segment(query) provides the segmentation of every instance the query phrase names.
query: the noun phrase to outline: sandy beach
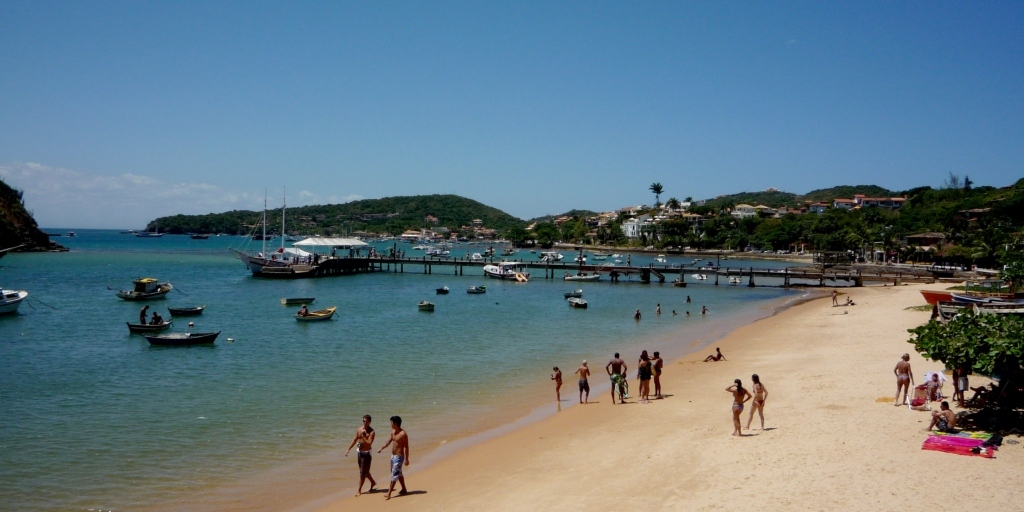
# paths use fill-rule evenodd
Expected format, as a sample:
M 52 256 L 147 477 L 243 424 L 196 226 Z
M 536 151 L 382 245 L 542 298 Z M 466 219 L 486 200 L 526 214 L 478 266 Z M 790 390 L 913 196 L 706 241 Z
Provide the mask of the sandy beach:
M 355 510 L 744 510 L 760 508 L 779 510 L 890 510 L 923 508 L 1017 510 L 1024 483 L 1024 445 L 1005 443 L 993 460 L 920 450 L 931 414 L 893 406 L 895 382 L 892 369 L 900 355 L 909 351 L 916 382 L 926 371 L 942 369 L 941 363 L 927 362 L 912 350 L 906 329 L 927 321 L 929 313 L 904 309 L 922 303 L 918 284 L 898 287 L 866 287 L 846 290 L 858 305 L 833 308 L 828 298 L 807 302 L 732 332 L 718 344 L 729 361 L 703 364 L 704 351 L 666 364 L 662 382 L 666 399 L 612 406 L 608 392 L 592 394 L 590 405 L 569 407 L 551 417 L 466 448 L 420 471 L 412 471 L 426 447 L 416 445 L 415 425 L 410 425 L 412 467 L 406 476 L 411 494 L 386 501 L 382 492 L 352 498 L 350 489 L 312 508 L 327 512 Z M 744 430 L 745 438 L 731 437 L 731 396 L 724 390 L 738 377 L 749 387 L 751 373 L 758 373 L 770 393 L 765 406 L 766 430 Z M 388 479 L 387 456 L 376 455 L 373 474 L 386 489 Z M 562 400 L 576 400 L 576 382 L 567 370 Z M 635 367 L 638 354 L 622 354 L 631 369 L 631 392 L 636 394 Z M 604 361 L 592 361 L 596 383 L 604 379 Z M 351 474 L 339 475 L 347 488 L 357 483 L 353 461 Z M 379 425 L 377 448 L 386 440 L 387 424 Z M 974 375 L 972 387 L 988 381 Z M 742 417 L 745 426 L 750 404 Z

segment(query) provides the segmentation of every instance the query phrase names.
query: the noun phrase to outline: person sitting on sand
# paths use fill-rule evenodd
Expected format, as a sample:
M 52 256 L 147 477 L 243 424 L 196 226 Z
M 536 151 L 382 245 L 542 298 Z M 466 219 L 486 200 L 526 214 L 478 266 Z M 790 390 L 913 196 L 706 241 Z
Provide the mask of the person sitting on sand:
M 749 430 L 755 411 L 759 414 L 761 425 L 761 430 L 764 430 L 764 422 L 763 409 L 766 398 L 768 394 L 766 387 L 761 383 L 757 374 L 753 374 L 751 377 L 753 381 L 753 395 L 752 408 L 748 420 L 747 429 Z
M 299 311 L 298 312 L 298 316 L 300 316 L 304 317 L 309 315 L 309 313 L 308 309 L 306 305 L 302 305 Z
M 588 379 L 590 371 L 586 360 L 583 360 L 582 365 L 574 373 L 580 375 L 579 382 L 580 404 L 589 403 L 589 393 L 590 389 Z M 586 399 L 584 399 L 584 392 L 586 395 Z
M 703 362 L 715 362 L 722 361 L 726 360 L 720 350 L 720 348 L 716 347 L 716 354 L 709 355 Z
M 734 384 L 726 389 L 726 391 L 732 393 L 734 398 L 732 409 L 734 429 L 733 436 L 742 436 L 740 416 L 744 408 L 744 403 L 752 398 L 750 392 L 743 388 L 740 379 L 735 379 Z
M 852 298 L 848 296 L 844 305 L 845 306 L 852 306 L 856 305 Z
M 930 379 L 926 383 L 928 400 L 933 402 L 941 400 L 943 398 L 941 392 L 941 384 L 939 380 L 939 376 L 937 372 L 933 372 Z
M 895 406 L 900 406 L 905 404 L 908 398 L 909 388 L 913 383 L 913 376 L 909 362 L 909 354 L 905 353 L 897 363 L 894 369 L 894 373 L 897 378 L 897 391 L 895 399 Z M 903 401 L 900 401 L 900 394 L 901 388 L 903 391 Z
M 551 380 L 554 380 L 556 384 L 556 401 L 560 403 L 560 388 L 562 385 L 562 374 L 559 368 L 557 366 L 552 368 L 554 373 L 551 376 Z
M 940 407 L 941 411 L 932 411 L 932 420 L 926 431 L 936 430 L 940 432 L 951 433 L 956 432 L 956 415 L 950 410 L 948 402 L 942 401 Z

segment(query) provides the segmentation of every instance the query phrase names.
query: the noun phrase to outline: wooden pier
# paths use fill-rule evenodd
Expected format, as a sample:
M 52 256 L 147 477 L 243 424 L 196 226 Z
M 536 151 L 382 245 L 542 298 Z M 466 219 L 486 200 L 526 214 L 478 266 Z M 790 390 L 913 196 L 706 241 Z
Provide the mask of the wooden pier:
M 898 285 L 904 282 L 933 283 L 936 279 L 907 273 L 881 270 L 874 272 L 855 270 L 845 270 L 806 268 L 780 268 L 683 266 L 671 265 L 624 266 L 493 259 L 481 261 L 453 258 L 432 258 L 424 256 L 419 258 L 368 258 L 364 257 L 330 258 L 319 261 L 313 268 L 313 277 L 335 276 L 377 272 L 403 273 L 407 271 L 428 274 L 440 273 L 457 276 L 464 276 L 466 268 L 478 268 L 503 261 L 514 261 L 531 270 L 543 270 L 543 279 L 557 279 L 580 272 L 605 274 L 610 282 L 620 282 L 624 276 L 630 282 L 634 276 L 641 283 L 665 283 L 668 275 L 678 275 L 678 283 L 684 287 L 688 281 L 694 283 L 693 274 L 707 276 L 708 284 L 729 284 L 730 278 L 739 278 L 746 287 L 758 286 L 757 282 L 766 278 L 781 280 L 781 284 L 773 284 L 769 286 L 826 286 L 827 282 L 846 282 L 854 286 L 862 286 L 866 282 L 885 282 Z M 474 277 L 481 273 L 471 272 Z

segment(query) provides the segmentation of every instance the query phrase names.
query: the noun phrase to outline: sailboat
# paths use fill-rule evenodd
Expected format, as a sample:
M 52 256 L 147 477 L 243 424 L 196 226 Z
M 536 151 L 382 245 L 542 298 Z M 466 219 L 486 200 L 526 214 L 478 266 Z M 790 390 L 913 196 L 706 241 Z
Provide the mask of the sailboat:
M 159 226 L 156 222 L 155 228 L 155 232 L 143 231 L 134 233 L 136 237 L 150 238 L 151 237 L 162 237 L 165 233 L 159 233 Z
M 282 235 L 281 247 L 272 254 L 267 253 L 266 235 L 267 209 L 265 196 L 265 204 L 263 213 L 261 217 L 262 233 L 254 233 L 252 239 L 260 238 L 262 242 L 262 250 L 255 254 L 241 251 L 234 249 L 230 249 L 249 269 L 255 275 L 262 275 L 264 268 L 269 267 L 288 267 L 296 263 L 296 256 L 305 256 L 309 254 L 298 249 L 284 247 L 285 240 Z M 285 233 L 286 207 L 286 195 L 282 207 L 282 233 Z M 275 276 L 283 275 L 275 271 Z M 297 277 L 290 274 L 286 277 Z

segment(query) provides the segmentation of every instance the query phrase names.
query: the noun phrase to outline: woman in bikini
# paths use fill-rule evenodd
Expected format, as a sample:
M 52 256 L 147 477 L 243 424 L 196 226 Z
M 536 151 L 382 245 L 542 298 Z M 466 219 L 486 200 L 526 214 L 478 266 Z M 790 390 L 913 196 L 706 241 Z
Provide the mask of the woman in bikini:
M 638 367 L 637 378 L 640 382 L 639 391 L 640 396 L 639 403 L 649 403 L 650 381 L 652 377 L 652 364 L 646 350 L 643 350 L 638 363 Z
M 741 429 L 741 423 L 740 416 L 743 410 L 745 402 L 751 399 L 751 393 L 743 388 L 740 379 L 735 379 L 734 384 L 725 390 L 733 394 L 734 400 L 732 407 L 734 429 L 733 436 L 742 436 Z
M 753 393 L 754 391 L 752 406 L 748 420 L 747 428 L 749 431 L 755 410 L 759 414 L 761 425 L 761 430 L 764 430 L 764 423 L 763 408 L 768 393 L 767 390 L 760 381 L 757 374 L 752 374 L 753 386 Z

